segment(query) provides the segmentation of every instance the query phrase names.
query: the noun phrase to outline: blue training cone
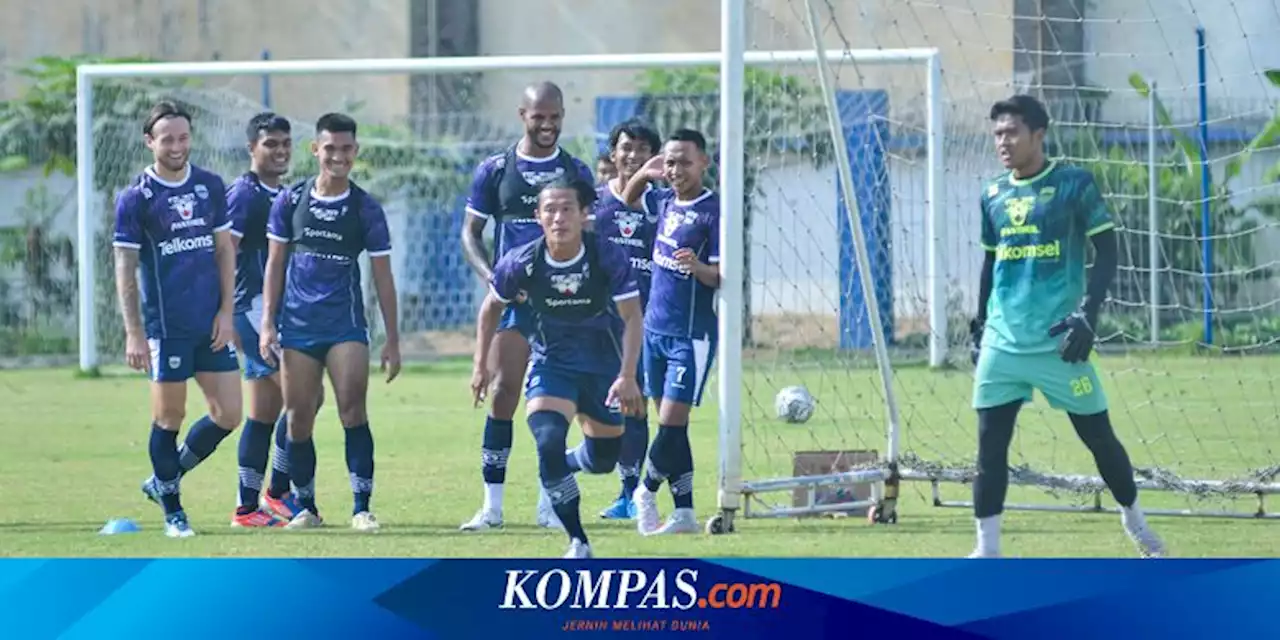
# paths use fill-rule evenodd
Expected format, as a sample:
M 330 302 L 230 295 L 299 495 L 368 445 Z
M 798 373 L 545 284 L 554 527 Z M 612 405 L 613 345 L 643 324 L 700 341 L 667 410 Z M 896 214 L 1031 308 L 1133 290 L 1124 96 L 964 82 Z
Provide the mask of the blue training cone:
M 126 518 L 110 519 L 99 532 L 100 535 L 112 535 L 139 532 L 140 528 L 133 520 Z

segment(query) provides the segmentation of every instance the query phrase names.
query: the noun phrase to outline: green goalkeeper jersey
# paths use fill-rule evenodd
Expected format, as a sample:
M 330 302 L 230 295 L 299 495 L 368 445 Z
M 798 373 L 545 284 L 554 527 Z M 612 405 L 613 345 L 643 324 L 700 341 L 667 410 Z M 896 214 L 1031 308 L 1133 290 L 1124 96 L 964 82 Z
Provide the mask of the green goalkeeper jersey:
M 982 223 L 981 246 L 996 255 L 992 291 L 988 303 L 984 346 L 1012 353 L 1039 353 L 1055 351 L 1059 341 L 1047 335 L 1052 325 L 1077 309 L 1086 289 L 1086 254 L 1090 236 L 1117 226 L 1090 173 L 1081 168 L 1050 162 L 1037 176 L 1019 180 L 1009 172 L 985 186 L 981 200 Z

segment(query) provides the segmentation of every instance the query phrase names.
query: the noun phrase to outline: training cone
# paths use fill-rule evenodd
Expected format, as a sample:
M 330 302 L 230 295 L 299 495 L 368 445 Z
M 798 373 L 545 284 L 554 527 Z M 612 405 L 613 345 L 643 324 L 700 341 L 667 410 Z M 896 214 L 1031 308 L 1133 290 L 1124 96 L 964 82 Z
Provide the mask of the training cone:
M 125 518 L 109 520 L 99 532 L 100 535 L 112 535 L 139 532 L 140 528 L 133 520 Z

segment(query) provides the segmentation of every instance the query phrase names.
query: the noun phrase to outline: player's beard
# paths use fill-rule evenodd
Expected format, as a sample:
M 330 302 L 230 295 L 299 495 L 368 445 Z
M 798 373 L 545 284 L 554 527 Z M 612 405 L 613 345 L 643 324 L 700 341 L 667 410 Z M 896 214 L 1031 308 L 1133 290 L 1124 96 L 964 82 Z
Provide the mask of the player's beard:
M 189 159 L 190 153 L 188 152 L 181 155 L 180 159 L 176 159 L 166 154 L 157 156 L 156 163 L 166 171 L 174 173 L 180 173 L 186 169 Z
M 541 151 L 549 151 L 555 149 L 558 143 L 560 132 L 559 128 L 546 131 L 537 128 L 526 130 L 526 135 L 530 142 L 531 146 Z

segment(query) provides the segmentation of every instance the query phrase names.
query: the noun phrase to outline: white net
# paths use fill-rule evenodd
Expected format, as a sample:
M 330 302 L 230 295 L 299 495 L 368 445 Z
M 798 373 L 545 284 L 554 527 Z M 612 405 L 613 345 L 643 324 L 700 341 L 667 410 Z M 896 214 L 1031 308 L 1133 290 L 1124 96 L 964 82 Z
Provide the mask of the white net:
M 947 299 L 929 299 L 924 67 L 860 65 L 833 59 L 853 174 L 883 315 L 890 334 L 903 463 L 928 475 L 962 481 L 972 472 L 977 443 L 966 330 L 974 313 L 982 253 L 977 244 L 979 188 L 1002 170 L 994 156 L 987 116 L 991 103 L 1014 93 L 1031 93 L 1047 103 L 1054 121 L 1049 154 L 1091 169 L 1123 225 L 1120 273 L 1104 311 L 1099 365 L 1118 432 L 1145 484 L 1174 494 L 1143 499 L 1151 507 L 1215 511 L 1230 508 L 1252 514 L 1258 504 L 1238 502 L 1275 481 L 1280 467 L 1274 346 L 1280 335 L 1274 267 L 1280 244 L 1273 203 L 1279 156 L 1265 138 L 1245 163 L 1241 151 L 1272 122 L 1268 82 L 1251 37 L 1278 21 L 1270 1 L 1222 3 L 1208 36 L 1209 191 L 1201 191 L 1197 120 L 1196 21 L 1208 19 L 1193 3 L 1077 2 L 1012 3 L 981 0 L 838 3 L 815 0 L 823 46 L 829 49 L 939 48 L 942 55 L 945 131 L 941 236 Z M 751 326 L 744 376 L 744 476 L 746 481 L 832 473 L 886 455 L 885 412 L 858 281 L 848 273 L 850 240 L 836 211 L 837 175 L 829 156 L 815 163 L 813 153 L 750 137 L 748 174 L 757 176 L 750 240 Z M 1039 489 L 1015 490 L 1010 500 L 1045 503 L 1043 489 L 1060 497 L 1054 507 L 1092 506 L 1101 487 L 1091 458 L 1063 416 L 1038 397 L 1023 413 L 1010 458 L 1014 480 Z M 754 1 L 748 48 L 810 48 L 805 1 Z M 819 400 L 815 417 L 804 425 L 783 424 L 774 416 L 774 393 L 792 384 L 805 384 Z M 1156 227 L 1149 224 L 1148 108 L 1139 80 L 1157 80 L 1163 111 L 1155 125 Z M 930 304 L 944 305 L 952 370 L 930 370 L 926 365 Z M 776 78 L 748 79 L 748 121 L 771 108 L 759 95 Z M 790 509 L 813 499 L 799 490 L 793 495 L 758 495 L 759 507 Z M 820 491 L 816 503 L 848 501 L 848 487 Z M 791 82 L 816 87 L 816 68 L 795 69 Z M 942 500 L 967 499 L 968 488 L 942 488 Z M 813 118 L 810 133 L 825 135 L 825 120 Z M 1207 316 L 1213 344 L 1202 348 Z M 1212 224 L 1202 229 L 1202 210 L 1207 209 Z M 748 125 L 749 136 L 769 135 Z

